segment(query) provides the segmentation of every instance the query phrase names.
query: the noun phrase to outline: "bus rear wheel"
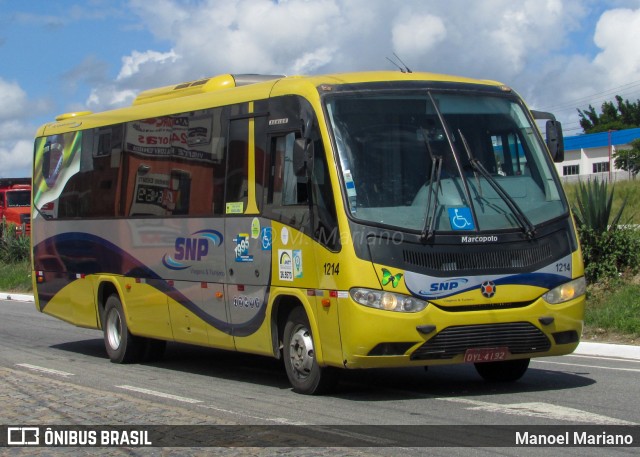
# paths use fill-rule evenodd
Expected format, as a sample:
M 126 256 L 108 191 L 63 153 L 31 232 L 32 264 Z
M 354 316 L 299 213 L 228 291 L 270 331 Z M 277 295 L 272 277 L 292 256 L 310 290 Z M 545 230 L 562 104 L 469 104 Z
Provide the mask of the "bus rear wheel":
M 284 329 L 284 344 L 283 353 L 286 372 L 294 391 L 299 393 L 313 395 L 325 393 L 334 388 L 338 380 L 337 371 L 331 367 L 320 367 L 315 357 L 314 342 L 307 316 L 303 308 L 299 307 L 291 311 Z
M 476 370 L 485 381 L 494 382 L 514 382 L 521 378 L 527 370 L 530 362 L 530 358 L 505 361 L 480 363 L 475 364 Z
M 128 329 L 122 305 L 118 295 L 113 294 L 108 297 L 105 306 L 103 324 L 104 339 L 106 350 L 111 362 L 116 363 L 130 363 L 139 361 L 143 347 L 142 340 L 131 334 Z

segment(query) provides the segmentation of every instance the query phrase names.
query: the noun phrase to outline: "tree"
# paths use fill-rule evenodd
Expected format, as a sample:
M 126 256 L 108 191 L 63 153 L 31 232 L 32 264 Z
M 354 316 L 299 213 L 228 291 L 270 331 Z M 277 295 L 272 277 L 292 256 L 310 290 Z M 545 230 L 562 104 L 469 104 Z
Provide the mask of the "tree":
M 585 133 L 590 133 L 605 132 L 611 130 L 619 130 L 640 127 L 640 99 L 632 103 L 627 100 L 623 100 L 621 96 L 617 95 L 615 97 L 616 103 L 609 101 L 604 102 L 601 107 L 601 114 L 596 113 L 595 108 L 591 105 L 585 110 L 577 110 L 580 117 L 580 125 Z
M 627 171 L 635 177 L 640 171 L 640 138 L 633 140 L 630 144 L 632 149 L 620 149 L 614 153 L 614 161 L 616 168 Z

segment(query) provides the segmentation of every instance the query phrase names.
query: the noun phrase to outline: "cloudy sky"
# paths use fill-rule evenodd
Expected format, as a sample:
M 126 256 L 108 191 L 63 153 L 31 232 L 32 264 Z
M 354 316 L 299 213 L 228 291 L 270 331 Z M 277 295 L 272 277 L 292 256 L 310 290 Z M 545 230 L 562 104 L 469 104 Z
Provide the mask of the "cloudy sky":
M 580 134 L 576 108 L 597 107 L 618 93 L 634 102 L 640 98 L 640 0 L 151 0 L 30 0 L 26 1 L 0 0 L 0 177 L 30 176 L 33 136 L 38 126 L 65 112 L 85 110 L 98 111 L 130 104 L 139 90 L 226 73 L 315 74 L 366 70 L 395 69 L 387 59 L 397 53 L 413 71 L 428 71 L 499 80 L 518 90 L 532 108 L 553 111 L 563 121 L 566 135 Z

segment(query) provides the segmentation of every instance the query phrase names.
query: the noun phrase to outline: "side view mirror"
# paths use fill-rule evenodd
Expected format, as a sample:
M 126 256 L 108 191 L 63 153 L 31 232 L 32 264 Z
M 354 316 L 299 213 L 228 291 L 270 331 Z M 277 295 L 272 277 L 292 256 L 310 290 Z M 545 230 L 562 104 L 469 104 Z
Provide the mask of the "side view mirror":
M 294 172 L 297 177 L 307 177 L 307 174 L 312 171 L 314 152 L 314 146 L 313 142 L 304 138 L 299 138 L 294 141 L 293 152 L 293 164 Z
M 562 128 L 560 122 L 555 120 L 548 120 L 546 123 L 546 138 L 547 146 L 555 163 L 559 163 L 564 161 L 564 145 Z
M 531 112 L 535 120 L 547 119 L 546 126 L 546 143 L 554 162 L 559 163 L 564 161 L 564 145 L 563 134 L 561 124 L 552 113 L 533 110 Z

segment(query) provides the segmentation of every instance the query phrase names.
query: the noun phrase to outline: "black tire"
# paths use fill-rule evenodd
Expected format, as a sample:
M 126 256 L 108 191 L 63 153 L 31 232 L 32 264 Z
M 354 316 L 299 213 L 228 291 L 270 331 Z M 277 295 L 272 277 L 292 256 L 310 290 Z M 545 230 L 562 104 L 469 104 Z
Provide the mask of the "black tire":
M 303 394 L 316 395 L 328 392 L 336 386 L 338 379 L 337 370 L 331 367 L 320 367 L 315 358 L 313 334 L 311 334 L 309 322 L 303 307 L 297 307 L 291 311 L 284 329 L 283 355 L 286 372 L 294 391 Z
M 103 317 L 103 325 L 104 339 L 106 351 L 112 363 L 133 363 L 140 360 L 145 346 L 143 340 L 131 334 L 127 326 L 122 304 L 117 294 L 111 294 L 106 301 Z
M 506 361 L 478 363 L 476 363 L 475 367 L 477 371 L 484 380 L 490 382 L 513 382 L 519 380 L 524 375 L 528 368 L 530 362 L 530 358 Z

